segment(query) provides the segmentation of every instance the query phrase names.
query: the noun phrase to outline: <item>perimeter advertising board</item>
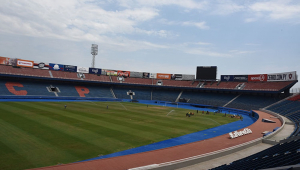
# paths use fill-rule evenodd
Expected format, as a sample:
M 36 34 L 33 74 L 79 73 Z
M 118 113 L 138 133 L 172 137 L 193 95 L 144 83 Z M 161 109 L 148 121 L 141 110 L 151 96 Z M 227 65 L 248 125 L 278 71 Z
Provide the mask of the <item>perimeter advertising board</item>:
M 117 70 L 117 76 L 124 77 L 129 77 L 130 75 L 130 71 L 123 71 L 119 70 L 118 72 Z
M 195 79 L 195 75 L 190 75 L 182 74 L 182 80 L 194 80 Z
M 17 66 L 20 67 L 24 67 L 33 68 L 34 64 L 34 62 L 29 60 L 17 59 Z
M 150 78 L 150 73 L 146 72 L 143 72 L 143 78 Z
M 34 61 L 34 65 L 33 68 L 42 69 L 49 69 L 49 63 L 40 62 L 38 61 Z
M 226 82 L 234 81 L 234 75 L 221 75 L 221 81 L 228 81 Z
M 82 73 L 89 73 L 89 68 L 87 67 L 79 67 L 78 65 L 77 70 L 77 72 Z
M 234 75 L 233 77 L 233 81 L 243 82 L 247 82 L 248 80 L 248 75 Z
M 101 75 L 106 75 L 106 71 L 108 71 L 106 69 L 102 69 L 101 71 Z
M 64 71 L 71 72 L 77 72 L 77 66 L 69 65 L 64 65 Z
M 149 76 L 149 78 L 157 78 L 157 73 L 150 73 Z
M 102 71 L 101 70 L 100 68 L 89 68 L 89 73 L 92 74 L 96 74 L 100 75 Z
M 157 79 L 171 79 L 171 74 L 169 74 L 157 73 Z
M 182 80 L 182 74 L 172 74 L 171 79 L 174 80 Z
M 110 76 L 108 75 L 113 76 L 117 76 L 117 71 L 115 70 L 106 70 L 106 75 L 107 75 Z
M 0 57 L 0 64 L 6 65 L 10 65 L 15 66 L 17 65 L 17 58 L 12 58 L 4 57 Z
M 195 79 L 195 75 L 180 74 L 172 74 L 171 79 L 174 80 L 194 80 Z
M 49 63 L 49 69 L 51 70 L 60 71 L 64 71 L 64 65 L 61 64 Z
M 260 82 L 267 81 L 267 74 L 260 74 L 256 75 L 248 75 L 248 81 L 250 82 L 257 81 L 255 82 L 259 81 Z
M 6 57 L 1 57 L 0 55 L 0 64 L 3 65 L 7 65 L 9 59 Z
M 279 73 L 269 74 L 267 76 L 267 81 L 292 81 L 297 80 L 297 78 L 296 71 L 294 71 L 292 72 Z
M 130 72 L 130 77 L 135 78 L 143 78 L 143 72 Z

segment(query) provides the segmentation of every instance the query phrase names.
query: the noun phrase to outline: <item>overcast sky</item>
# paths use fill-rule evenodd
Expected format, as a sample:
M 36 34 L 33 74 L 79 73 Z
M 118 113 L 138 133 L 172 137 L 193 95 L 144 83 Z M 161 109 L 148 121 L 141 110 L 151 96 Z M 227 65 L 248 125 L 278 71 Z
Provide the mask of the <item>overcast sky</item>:
M 196 74 L 196 66 L 218 66 L 218 79 L 221 74 L 249 74 L 276 73 L 294 71 L 300 72 L 300 0 L 267 0 L 263 1 L 243 0 L 111 0 L 0 0 L 0 56 L 25 59 L 39 61 L 90 67 L 92 59 L 90 52 L 91 44 L 98 44 L 100 53 L 96 57 L 96 67 L 107 69 L 168 73 Z M 295 87 L 300 87 L 298 82 Z

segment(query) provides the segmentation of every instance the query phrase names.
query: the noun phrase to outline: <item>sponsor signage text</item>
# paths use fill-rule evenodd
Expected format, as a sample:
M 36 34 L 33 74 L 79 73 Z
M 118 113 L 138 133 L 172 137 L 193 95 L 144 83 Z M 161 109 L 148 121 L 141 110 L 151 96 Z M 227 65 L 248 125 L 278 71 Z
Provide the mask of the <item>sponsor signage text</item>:
M 248 75 L 248 79 L 249 83 L 251 81 L 261 81 L 259 82 L 267 81 L 267 74 L 259 74 L 257 75 Z
M 230 81 L 234 81 L 234 76 L 232 75 L 221 75 L 221 81 L 228 81 L 226 82 Z
M 34 64 L 34 62 L 29 60 L 27 60 L 17 59 L 17 66 L 22 67 L 26 67 L 33 68 Z
M 64 65 L 64 71 L 71 72 L 77 72 L 77 66 L 69 65 Z
M 243 129 L 245 130 L 239 131 L 230 132 L 229 135 L 231 139 L 239 137 L 247 134 L 251 134 L 253 132 L 248 128 Z
M 292 81 L 297 80 L 296 71 L 292 72 L 280 73 L 268 74 L 267 77 L 267 81 Z
M 101 74 L 101 69 L 99 68 L 89 68 L 89 73 L 92 74 Z
M 234 81 L 243 82 L 247 82 L 248 80 L 248 75 L 234 75 L 233 78 Z
M 171 74 L 167 74 L 157 73 L 157 77 L 155 78 L 160 79 L 171 79 Z

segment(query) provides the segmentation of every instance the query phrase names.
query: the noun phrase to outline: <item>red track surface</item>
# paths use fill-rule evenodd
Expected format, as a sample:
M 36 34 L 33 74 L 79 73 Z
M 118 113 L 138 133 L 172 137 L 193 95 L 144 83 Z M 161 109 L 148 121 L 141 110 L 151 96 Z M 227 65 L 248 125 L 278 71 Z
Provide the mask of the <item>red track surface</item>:
M 282 125 L 279 119 L 273 118 L 269 118 L 273 115 L 259 111 L 255 111 L 260 115 L 258 121 L 248 127 L 253 133 L 233 139 L 230 139 L 228 134 L 205 140 L 191 143 L 163 149 L 135 154 L 116 157 L 97 160 L 84 162 L 53 166 L 41 168 L 36 169 L 43 170 L 97 170 L 101 169 L 106 170 L 121 170 L 153 164 L 157 164 L 172 161 L 190 157 L 223 149 L 247 142 L 258 138 L 262 137 L 262 132 L 267 131 L 272 131 L 276 127 L 278 127 Z M 277 123 L 267 123 L 261 122 L 262 118 L 266 118 L 274 121 Z

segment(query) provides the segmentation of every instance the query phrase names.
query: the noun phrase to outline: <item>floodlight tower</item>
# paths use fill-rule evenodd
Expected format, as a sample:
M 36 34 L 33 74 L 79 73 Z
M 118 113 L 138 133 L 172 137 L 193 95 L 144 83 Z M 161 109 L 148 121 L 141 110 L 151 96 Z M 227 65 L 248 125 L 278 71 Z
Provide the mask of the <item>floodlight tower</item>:
M 91 67 L 94 68 L 95 68 L 95 57 L 98 53 L 98 45 L 96 44 L 92 44 L 91 49 L 91 54 L 93 55 Z

